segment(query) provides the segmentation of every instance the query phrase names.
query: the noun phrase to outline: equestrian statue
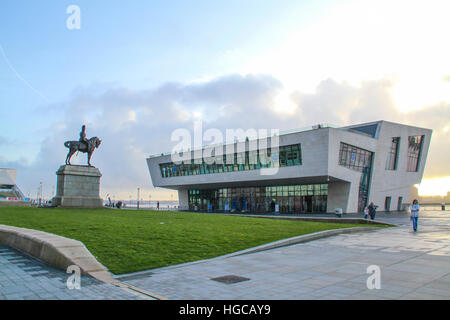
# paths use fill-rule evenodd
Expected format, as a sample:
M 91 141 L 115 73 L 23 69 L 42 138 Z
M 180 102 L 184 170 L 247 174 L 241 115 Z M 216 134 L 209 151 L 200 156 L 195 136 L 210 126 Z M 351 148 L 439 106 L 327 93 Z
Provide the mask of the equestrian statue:
M 86 138 L 86 130 L 85 132 L 86 127 L 84 124 L 81 131 L 79 141 L 66 141 L 64 144 L 65 148 L 70 148 L 66 158 L 66 165 L 71 165 L 70 160 L 74 153 L 78 151 L 83 153 L 87 153 L 88 166 L 91 167 L 93 166 L 90 163 L 91 156 L 95 149 L 99 147 L 102 141 L 97 137 L 93 137 L 89 139 Z

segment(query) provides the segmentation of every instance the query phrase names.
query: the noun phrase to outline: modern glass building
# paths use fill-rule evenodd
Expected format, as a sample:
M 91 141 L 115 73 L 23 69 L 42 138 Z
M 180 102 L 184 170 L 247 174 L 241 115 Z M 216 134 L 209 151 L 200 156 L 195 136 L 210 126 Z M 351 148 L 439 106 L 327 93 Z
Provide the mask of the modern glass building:
M 17 170 L 13 169 L 0 168 L 0 201 L 24 201 L 24 196 L 23 194 L 16 184 L 16 180 Z
M 386 210 L 401 209 L 409 200 L 410 188 L 421 181 L 432 132 L 431 130 L 383 121 L 368 123 L 339 128 L 327 125 L 322 125 L 283 133 L 268 138 L 244 139 L 230 144 L 216 145 L 211 153 L 211 147 L 184 152 L 183 160 L 173 156 L 182 154 L 173 153 L 150 156 L 147 161 L 153 186 L 178 190 L 180 209 L 196 211 L 273 213 L 293 214 L 334 212 L 339 207 L 345 212 L 362 212 L 371 200 Z M 391 199 L 396 199 L 397 208 L 390 208 Z

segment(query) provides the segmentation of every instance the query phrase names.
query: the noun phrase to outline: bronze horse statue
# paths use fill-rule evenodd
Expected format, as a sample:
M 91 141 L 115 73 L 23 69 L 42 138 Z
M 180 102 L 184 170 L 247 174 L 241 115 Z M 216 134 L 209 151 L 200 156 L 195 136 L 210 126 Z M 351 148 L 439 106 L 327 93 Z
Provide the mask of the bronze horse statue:
M 78 151 L 85 153 L 87 153 L 88 159 L 88 166 L 91 167 L 93 166 L 90 163 L 91 156 L 95 149 L 99 147 L 101 143 L 101 141 L 98 137 L 94 137 L 92 138 L 87 140 L 87 144 L 83 142 L 79 141 L 66 141 L 64 144 L 65 147 L 69 148 L 69 153 L 67 154 L 66 161 L 66 165 L 71 165 L 70 160 L 74 153 Z

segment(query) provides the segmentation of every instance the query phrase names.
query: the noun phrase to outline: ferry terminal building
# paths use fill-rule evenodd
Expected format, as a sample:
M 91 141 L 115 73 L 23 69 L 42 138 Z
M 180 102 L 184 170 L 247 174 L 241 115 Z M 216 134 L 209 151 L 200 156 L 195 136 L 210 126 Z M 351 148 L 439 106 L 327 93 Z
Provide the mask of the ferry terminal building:
M 411 187 L 421 181 L 423 174 L 431 137 L 433 130 L 384 121 L 377 121 L 343 127 L 333 127 L 329 125 L 319 125 L 305 129 L 281 133 L 278 137 L 279 146 L 274 153 L 270 147 L 254 150 L 249 140 L 235 142 L 233 146 L 222 144 L 224 161 L 212 163 L 203 159 L 195 161 L 193 150 L 189 161 L 173 163 L 171 154 L 151 156 L 146 160 L 153 185 L 178 191 L 180 210 L 198 211 L 272 213 L 276 211 L 284 214 L 315 213 L 334 212 L 336 208 L 340 208 L 346 213 L 362 212 L 367 205 L 372 201 L 379 206 L 379 211 L 402 211 L 409 202 Z M 276 173 L 269 175 L 261 174 L 262 169 L 277 168 Z M 231 164 L 225 160 L 227 156 L 235 160 Z M 232 154 L 228 150 L 235 150 Z

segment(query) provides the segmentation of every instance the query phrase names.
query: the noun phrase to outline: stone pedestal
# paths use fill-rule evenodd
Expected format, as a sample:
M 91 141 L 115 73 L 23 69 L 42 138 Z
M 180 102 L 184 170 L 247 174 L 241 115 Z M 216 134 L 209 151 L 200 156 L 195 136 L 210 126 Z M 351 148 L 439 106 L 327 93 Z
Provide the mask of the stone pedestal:
M 57 190 L 56 195 L 52 200 L 52 206 L 63 207 L 92 208 L 103 207 L 103 200 L 99 197 L 100 185 L 100 180 L 101 174 L 98 168 L 93 167 L 73 165 L 62 165 L 56 173 L 57 175 Z

